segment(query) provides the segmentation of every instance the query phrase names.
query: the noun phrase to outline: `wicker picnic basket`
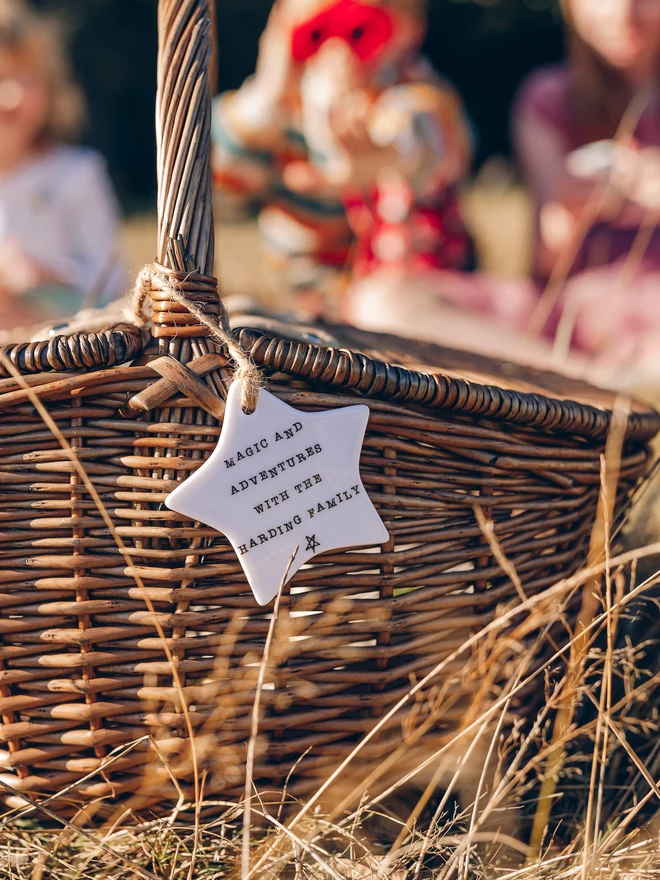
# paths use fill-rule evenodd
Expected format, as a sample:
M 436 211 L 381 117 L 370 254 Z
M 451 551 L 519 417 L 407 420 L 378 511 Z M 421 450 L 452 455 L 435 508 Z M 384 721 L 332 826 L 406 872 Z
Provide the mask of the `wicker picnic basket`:
M 5 348 L 0 385 L 0 608 L 0 715 L 5 801 L 15 807 L 25 795 L 59 797 L 51 809 L 131 795 L 138 809 L 198 795 L 232 797 L 241 791 L 259 666 L 273 610 L 256 605 L 231 546 L 222 535 L 165 509 L 166 494 L 205 460 L 217 442 L 233 362 L 184 304 L 171 300 L 173 286 L 210 315 L 224 319 L 215 279 L 210 169 L 209 22 L 205 0 L 161 0 L 158 108 L 159 258 L 151 281 L 152 341 L 133 324 Z M 380 719 L 382 730 L 362 752 L 369 760 L 392 754 L 421 717 L 440 736 L 462 723 L 477 690 L 501 693 L 506 663 L 494 675 L 466 673 L 471 657 L 451 658 L 458 645 L 524 596 L 532 598 L 585 563 L 599 498 L 602 458 L 611 418 L 612 396 L 561 377 L 344 327 L 309 329 L 281 326 L 237 331 L 239 342 L 268 377 L 270 390 L 301 410 L 340 407 L 360 399 L 372 410 L 361 462 L 362 478 L 392 537 L 381 547 L 326 553 L 304 567 L 283 593 L 261 699 L 254 786 L 281 789 L 295 763 L 289 789 L 304 798 Z M 624 431 L 616 505 L 619 520 L 649 468 L 649 443 L 660 427 L 657 413 L 634 404 Z M 428 689 L 387 717 L 415 684 L 444 659 L 447 663 Z M 524 713 L 532 692 L 522 689 L 510 703 L 510 713 Z M 511 656 L 534 640 L 523 628 L 512 634 Z M 575 596 L 552 644 L 564 641 Z M 485 521 L 493 522 L 499 555 L 484 534 Z

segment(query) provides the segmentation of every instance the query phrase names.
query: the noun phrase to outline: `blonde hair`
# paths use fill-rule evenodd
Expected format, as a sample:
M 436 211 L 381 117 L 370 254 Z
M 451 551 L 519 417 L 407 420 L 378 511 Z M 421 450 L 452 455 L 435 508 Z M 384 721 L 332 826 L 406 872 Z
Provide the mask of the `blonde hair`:
M 39 137 L 40 142 L 52 144 L 75 141 L 80 134 L 85 117 L 85 107 L 83 95 L 73 78 L 60 28 L 53 22 L 38 14 L 26 0 L 0 0 L 0 56 L 6 54 L 23 64 L 42 78 L 49 94 L 48 113 Z

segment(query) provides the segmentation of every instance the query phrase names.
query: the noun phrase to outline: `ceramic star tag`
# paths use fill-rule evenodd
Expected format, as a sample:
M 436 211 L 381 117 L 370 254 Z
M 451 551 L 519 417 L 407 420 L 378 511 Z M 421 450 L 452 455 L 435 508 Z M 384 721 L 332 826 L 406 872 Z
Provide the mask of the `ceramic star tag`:
M 359 459 L 370 410 L 364 404 L 315 413 L 300 412 L 262 389 L 255 412 L 246 416 L 241 407 L 241 382 L 234 382 L 229 391 L 219 444 L 204 465 L 167 496 L 166 505 L 174 511 L 216 528 L 227 536 L 235 550 L 257 601 L 263 606 L 276 596 L 294 551 L 298 548 L 286 580 L 316 554 L 335 549 L 382 544 L 388 540 L 388 532 L 366 493 L 359 474 Z

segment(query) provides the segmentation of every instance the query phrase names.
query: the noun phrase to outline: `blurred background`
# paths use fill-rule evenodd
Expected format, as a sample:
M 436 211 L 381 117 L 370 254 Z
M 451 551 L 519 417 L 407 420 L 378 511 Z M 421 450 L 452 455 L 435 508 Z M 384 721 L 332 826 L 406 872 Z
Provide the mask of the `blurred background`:
M 156 59 L 156 0 L 36 0 L 37 8 L 56 13 L 65 23 L 76 72 L 88 99 L 89 117 L 85 141 L 105 155 L 125 210 L 132 214 L 151 208 L 155 194 L 155 172 L 153 118 Z M 477 168 L 491 157 L 510 154 L 509 119 L 511 99 L 525 74 L 535 67 L 562 57 L 561 24 L 556 0 L 429 0 L 429 31 L 424 50 L 436 68 L 456 83 L 474 123 L 478 142 Z M 254 70 L 258 44 L 271 4 L 268 0 L 218 0 L 219 86 L 223 90 L 237 87 Z
M 516 275 L 528 269 L 531 232 L 530 216 L 525 194 L 516 184 L 513 168 L 507 161 L 511 156 L 510 103 L 522 79 L 532 68 L 561 58 L 563 46 L 558 0 L 429 0 L 429 30 L 424 50 L 436 68 L 455 84 L 464 100 L 474 126 L 477 146 L 474 181 L 466 197 L 466 209 L 484 269 Z M 152 257 L 153 229 L 147 219 L 154 209 L 156 185 L 155 179 L 154 106 L 156 58 L 156 0 L 35 0 L 37 8 L 56 14 L 64 23 L 76 73 L 88 100 L 88 118 L 83 142 L 97 148 L 106 158 L 127 218 L 125 240 L 130 265 L 133 270 Z M 219 89 L 236 88 L 254 70 L 258 42 L 271 5 L 269 0 L 218 0 Z M 241 292 L 254 283 L 239 260 L 221 260 L 219 271 L 226 291 Z M 243 250 L 257 246 L 254 230 L 248 225 L 219 229 L 220 247 Z

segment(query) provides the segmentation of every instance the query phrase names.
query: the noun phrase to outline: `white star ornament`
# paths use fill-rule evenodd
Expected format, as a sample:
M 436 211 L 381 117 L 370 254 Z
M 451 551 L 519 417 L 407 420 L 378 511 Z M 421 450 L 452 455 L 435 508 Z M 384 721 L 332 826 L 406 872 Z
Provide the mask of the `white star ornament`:
M 217 446 L 207 461 L 167 497 L 166 504 L 170 509 L 223 532 L 231 542 L 259 605 L 265 605 L 276 596 L 296 548 L 297 552 L 288 572 L 287 581 L 311 558 L 322 552 L 343 548 L 378 545 L 388 541 L 388 532 L 364 489 L 359 472 L 359 459 L 369 416 L 368 406 L 356 405 L 335 410 L 307 413 L 296 410 L 267 391 L 261 390 L 255 412 L 246 416 L 241 405 L 241 382 L 234 382 L 229 390 L 221 436 Z

